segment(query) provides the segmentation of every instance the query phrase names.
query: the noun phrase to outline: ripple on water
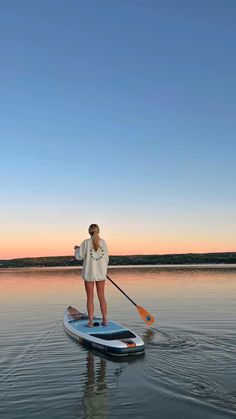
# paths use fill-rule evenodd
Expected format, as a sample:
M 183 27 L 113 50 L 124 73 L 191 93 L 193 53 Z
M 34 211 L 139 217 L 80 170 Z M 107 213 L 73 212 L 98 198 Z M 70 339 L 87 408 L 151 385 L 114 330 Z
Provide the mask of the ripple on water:
M 165 330 L 152 328 L 144 338 L 147 346 L 146 373 L 146 379 L 150 382 L 152 386 L 160 387 L 164 386 L 178 396 L 186 398 L 192 397 L 199 401 L 235 412 L 236 405 L 235 376 L 235 370 L 230 369 L 235 362 L 235 338 L 227 336 L 210 336 L 207 334 L 190 331 L 180 330 L 176 328 L 166 328 Z M 221 382 L 221 377 L 226 375 L 229 383 Z M 219 356 L 221 361 L 219 366 Z

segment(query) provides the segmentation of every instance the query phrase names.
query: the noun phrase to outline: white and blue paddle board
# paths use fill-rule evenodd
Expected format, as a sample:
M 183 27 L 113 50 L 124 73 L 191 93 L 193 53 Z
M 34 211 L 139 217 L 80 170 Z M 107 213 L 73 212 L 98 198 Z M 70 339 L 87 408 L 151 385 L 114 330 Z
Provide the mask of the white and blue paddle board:
M 129 329 L 113 321 L 109 321 L 107 326 L 102 326 L 102 319 L 98 317 L 94 317 L 93 327 L 88 327 L 88 315 L 81 313 L 76 309 L 70 306 L 66 310 L 64 316 L 64 328 L 67 334 L 76 340 L 88 347 L 112 355 L 120 356 L 143 353 L 145 348 L 144 342 L 139 336 Z

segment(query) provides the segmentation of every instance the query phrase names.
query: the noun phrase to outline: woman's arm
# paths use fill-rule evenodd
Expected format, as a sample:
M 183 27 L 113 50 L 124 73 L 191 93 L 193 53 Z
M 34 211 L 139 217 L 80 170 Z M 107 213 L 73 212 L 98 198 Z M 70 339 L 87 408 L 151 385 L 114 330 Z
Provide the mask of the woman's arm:
M 104 254 L 105 259 L 107 264 L 109 263 L 109 254 L 107 245 L 105 241 L 106 240 L 103 240 Z
M 74 248 L 75 251 L 74 254 L 75 257 L 78 261 L 83 260 L 86 254 L 86 250 L 85 241 L 83 241 L 81 245 L 82 246 L 79 246 L 75 245 Z

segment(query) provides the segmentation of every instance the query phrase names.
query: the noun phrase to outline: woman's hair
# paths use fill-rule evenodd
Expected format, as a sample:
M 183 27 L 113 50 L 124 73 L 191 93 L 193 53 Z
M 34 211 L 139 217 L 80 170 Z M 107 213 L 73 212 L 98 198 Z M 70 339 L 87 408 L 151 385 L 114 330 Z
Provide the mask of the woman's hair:
M 97 251 L 99 247 L 100 238 L 99 235 L 99 226 L 96 224 L 91 224 L 89 227 L 88 231 L 91 236 L 93 243 L 93 244 L 95 251 Z

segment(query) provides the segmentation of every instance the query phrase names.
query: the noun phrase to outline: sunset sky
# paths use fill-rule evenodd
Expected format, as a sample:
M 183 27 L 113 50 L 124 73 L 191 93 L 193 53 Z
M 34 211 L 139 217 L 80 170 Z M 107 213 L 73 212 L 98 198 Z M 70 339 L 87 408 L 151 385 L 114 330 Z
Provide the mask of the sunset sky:
M 94 222 L 100 225 L 101 235 L 107 242 L 111 254 L 154 254 L 196 252 L 236 251 L 236 53 L 236 2 L 217 0 L 127 0 L 123 1 L 41 0 L 3 0 L 0 6 L 1 95 L 0 106 L 0 259 L 36 256 L 70 255 L 74 246 L 86 238 L 88 225 Z

